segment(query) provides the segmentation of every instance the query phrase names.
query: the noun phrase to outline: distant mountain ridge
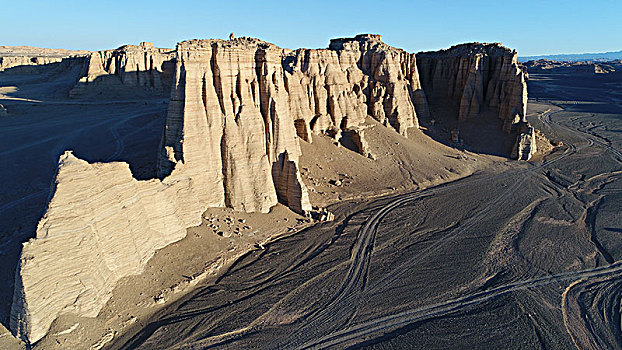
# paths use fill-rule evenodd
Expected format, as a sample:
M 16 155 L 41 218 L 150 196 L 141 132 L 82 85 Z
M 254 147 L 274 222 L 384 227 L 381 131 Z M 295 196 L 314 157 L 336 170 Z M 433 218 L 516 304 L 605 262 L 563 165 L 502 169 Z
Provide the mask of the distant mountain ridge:
M 535 56 L 526 56 L 518 57 L 518 61 L 524 62 L 534 60 L 544 59 L 558 61 L 608 61 L 613 60 L 622 59 L 622 50 L 618 51 L 599 53 L 566 54 L 543 55 Z

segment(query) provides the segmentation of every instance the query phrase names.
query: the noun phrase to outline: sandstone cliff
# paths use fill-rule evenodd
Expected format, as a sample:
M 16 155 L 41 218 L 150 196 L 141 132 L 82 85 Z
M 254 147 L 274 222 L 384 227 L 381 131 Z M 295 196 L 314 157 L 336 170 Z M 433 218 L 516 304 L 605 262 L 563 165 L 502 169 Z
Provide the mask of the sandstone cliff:
M 81 58 L 90 54 L 90 51 L 81 50 L 77 51 L 60 49 L 49 49 L 25 46 L 0 46 L 0 72 L 9 70 L 14 73 L 17 69 L 21 73 L 27 73 L 34 72 L 34 67 L 42 65 L 48 65 L 62 62 L 75 61 L 81 61 Z
M 61 62 L 64 59 L 61 57 L 42 57 L 20 56 L 11 56 L 9 57 L 0 57 L 0 71 L 15 67 L 22 66 L 41 65 Z
M 169 49 L 155 48 L 151 43 L 143 42 L 138 45 L 126 45 L 114 50 L 99 51 L 90 53 L 84 74 L 70 92 L 70 97 L 91 96 L 96 95 L 119 97 L 143 93 L 143 94 L 167 96 L 170 90 L 173 75 L 175 55 L 173 50 Z
M 421 88 L 414 55 L 384 44 L 379 35 L 359 35 L 354 38 L 332 39 L 328 49 L 320 50 L 301 49 L 286 53 L 283 59 L 285 70 L 286 87 L 290 96 L 290 108 L 293 119 L 305 124 L 303 130 L 312 130 L 317 133 L 325 132 L 332 129 L 338 132 L 354 129 L 364 123 L 367 115 L 405 135 L 408 128 L 418 126 L 416 109 L 424 113 L 427 109 L 427 103 Z M 303 131 L 301 138 L 307 139 Z
M 457 117 L 457 121 L 466 122 L 473 121 L 486 115 L 493 115 L 502 121 L 502 129 L 514 144 L 511 152 L 502 149 L 502 153 L 507 152 L 515 159 L 529 160 L 536 150 L 535 139 L 526 136 L 525 131 L 533 128 L 526 123 L 527 94 L 526 73 L 517 62 L 517 53 L 497 43 L 491 44 L 472 43 L 454 46 L 449 49 L 436 52 L 423 52 L 416 55 L 422 84 L 432 106 Z
M 524 73 L 517 63 L 517 53 L 498 44 L 487 44 L 474 43 L 454 46 L 449 49 L 436 52 L 424 52 L 416 54 L 422 84 L 431 104 L 442 104 L 447 102 L 454 107 L 459 120 L 466 120 L 478 117 L 484 109 L 491 109 L 503 122 L 503 130 L 509 133 L 513 125 L 525 121 L 527 102 L 527 90 Z
M 168 114 L 164 142 L 165 153 L 160 166 L 163 177 L 177 164 L 184 164 L 196 180 L 197 191 L 210 206 L 226 206 L 241 210 L 265 212 L 279 200 L 299 212 L 310 210 L 306 188 L 300 179 L 297 163 L 300 156 L 299 139 L 312 142 L 311 133 L 326 133 L 338 139 L 355 134 L 359 145 L 364 145 L 363 133 L 355 131 L 364 124 L 367 114 L 404 135 L 409 127 L 417 126 L 416 100 L 426 109 L 426 101 L 419 84 L 415 56 L 382 43 L 379 36 L 362 35 L 352 39 L 332 39 L 329 49 L 317 50 L 303 49 L 288 51 L 257 39 L 240 38 L 229 41 L 219 40 L 193 40 L 180 43 L 177 49 L 177 71 Z M 360 146 L 359 152 L 367 155 L 367 151 Z
M 130 274 L 138 274 L 156 250 L 184 237 L 186 233 L 186 228 L 200 223 L 200 217 L 206 208 L 191 191 L 190 179 L 181 177 L 162 182 L 158 180 L 140 181 L 133 179 L 127 163 L 90 164 L 77 158 L 67 151 L 59 160 L 59 168 L 52 191 L 54 195 L 49 204 L 45 215 L 38 225 L 36 237 L 24 244 L 16 276 L 15 291 L 10 320 L 12 331 L 23 339 L 34 343 L 45 334 L 51 323 L 59 314 L 69 312 L 93 318 L 108 300 L 114 286 L 119 279 Z
M 90 54 L 87 73 L 72 92 L 72 96 L 138 87 L 156 94 L 166 91 L 168 64 L 174 60 L 174 73 L 169 79 L 171 91 L 159 165 L 160 179 L 136 181 L 125 163 L 89 164 L 68 153 L 61 157 L 49 206 L 37 229 L 36 238 L 25 244 L 16 276 L 16 286 L 11 315 L 11 329 L 23 339 L 34 342 L 44 336 L 53 320 L 62 313 L 70 312 L 83 316 L 95 316 L 109 298 L 116 281 L 125 276 L 139 273 L 157 249 L 184 237 L 186 228 L 198 224 L 202 213 L 209 207 L 228 207 L 247 212 L 268 212 L 279 200 L 300 214 L 311 211 L 307 190 L 300 173 L 301 142 L 312 142 L 313 134 L 327 134 L 339 142 L 351 141 L 356 151 L 371 158 L 363 131 L 372 118 L 405 137 L 409 128 L 418 126 L 418 116 L 428 116 L 428 100 L 433 104 L 449 100 L 455 104 L 461 118 L 474 118 L 482 106 L 494 108 L 510 125 L 524 118 L 524 79 L 515 68 L 515 58 L 507 57 L 508 49 L 484 45 L 460 49 L 451 53 L 423 54 L 424 85 L 420 84 L 417 56 L 384 44 L 379 35 L 361 35 L 354 38 L 332 40 L 329 49 L 313 50 L 308 49 L 286 50 L 256 39 L 242 38 L 231 40 L 192 40 L 179 43 L 175 52 L 156 49 L 146 44 Z

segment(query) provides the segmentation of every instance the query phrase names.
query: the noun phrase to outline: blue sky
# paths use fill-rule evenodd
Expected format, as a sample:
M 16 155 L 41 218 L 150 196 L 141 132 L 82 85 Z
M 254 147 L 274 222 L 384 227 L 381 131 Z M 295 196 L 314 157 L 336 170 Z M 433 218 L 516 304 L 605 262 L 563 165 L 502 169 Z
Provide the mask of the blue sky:
M 259 1 L 159 1 L 117 1 L 83 1 L 47 0 L 11 1 L 3 0 L 0 13 L 0 45 L 27 45 L 43 47 L 96 50 L 114 48 L 124 44 L 151 41 L 161 47 L 173 47 L 177 41 L 195 38 L 226 38 L 231 31 L 238 36 L 254 36 L 286 48 L 325 48 L 330 38 L 348 36 L 360 33 L 380 33 L 388 44 L 413 52 L 445 48 L 457 43 L 477 41 L 484 42 L 501 42 L 525 55 L 614 51 L 622 50 L 622 0 L 562 1 L 533 0 L 511 1 L 472 0 L 468 1 L 448 0 L 392 1 Z

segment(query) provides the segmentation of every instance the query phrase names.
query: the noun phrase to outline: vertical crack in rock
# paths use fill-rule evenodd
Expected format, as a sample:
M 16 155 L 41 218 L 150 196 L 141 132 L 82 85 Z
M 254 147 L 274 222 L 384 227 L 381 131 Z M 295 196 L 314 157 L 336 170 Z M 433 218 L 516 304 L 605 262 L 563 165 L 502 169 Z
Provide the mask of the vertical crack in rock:
M 512 138 L 516 140 L 514 148 L 519 147 L 524 148 L 519 150 L 513 149 L 511 153 L 513 158 L 525 160 L 530 159 L 535 150 L 535 137 L 530 136 L 529 127 L 526 122 L 527 94 L 525 74 L 517 62 L 517 53 L 497 43 L 491 44 L 471 43 L 454 46 L 448 49 L 435 52 L 423 52 L 416 55 L 422 85 L 428 100 L 434 107 L 442 109 L 450 107 L 449 115 L 457 115 L 457 120 L 464 122 L 472 122 L 483 115 L 492 113 L 498 117 L 502 124 L 501 129 Z
M 161 142 L 161 153 L 158 159 L 157 169 L 159 178 L 162 179 L 168 176 L 172 171 L 175 164 L 183 161 L 182 138 L 183 140 L 183 113 L 185 106 L 185 92 L 186 72 L 184 66 L 184 57 L 177 58 L 175 78 L 172 84 L 174 85 L 171 92 L 167 115 L 167 119 Z M 206 85 L 204 84 L 201 95 L 204 103 L 204 109 L 206 114 Z M 205 82 L 206 77 L 204 75 L 203 82 Z
M 212 54 L 210 62 L 212 77 L 212 82 L 217 98 L 222 114 L 226 114 L 224 103 L 223 93 L 222 88 L 221 73 L 218 67 L 217 62 L 217 49 L 218 51 L 217 45 L 212 45 Z
M 265 136 L 265 149 L 269 161 L 273 161 L 270 152 L 272 141 L 272 126 L 270 118 L 268 95 L 264 92 L 266 90 L 263 77 L 264 76 L 265 52 L 257 48 L 255 51 L 255 75 L 258 87 L 258 93 L 259 95 L 257 100 L 259 104 L 260 113 L 262 116 L 264 122 L 263 129 Z M 257 93 L 253 88 L 253 94 Z

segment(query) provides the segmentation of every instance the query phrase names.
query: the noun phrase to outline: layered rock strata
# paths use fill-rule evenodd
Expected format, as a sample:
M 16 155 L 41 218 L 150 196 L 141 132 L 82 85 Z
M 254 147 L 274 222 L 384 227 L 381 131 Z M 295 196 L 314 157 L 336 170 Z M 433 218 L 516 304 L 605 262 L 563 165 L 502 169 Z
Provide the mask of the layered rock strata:
M 503 122 L 503 130 L 508 133 L 512 131 L 512 126 L 525 120 L 527 101 L 527 89 L 525 81 L 525 74 L 519 66 L 517 60 L 517 53 L 497 43 L 493 44 L 472 43 L 454 46 L 449 49 L 436 52 L 423 52 L 417 54 L 417 62 L 422 84 L 431 104 L 439 104 L 448 103 L 453 106 L 459 120 L 467 120 L 478 117 L 485 110 L 493 111 Z
M 332 40 L 329 48 L 321 50 L 285 50 L 257 39 L 241 38 L 230 40 L 192 40 L 179 43 L 175 52 L 162 51 L 145 44 L 91 54 L 87 73 L 72 94 L 76 96 L 91 91 L 142 87 L 157 94 L 166 87 L 166 63 L 175 61 L 170 102 L 159 163 L 160 179 L 136 181 L 125 163 L 90 164 L 67 153 L 61 157 L 48 208 L 37 229 L 36 238 L 25 243 L 17 272 L 11 318 L 12 331 L 26 341 L 34 342 L 43 337 L 57 315 L 69 312 L 82 316 L 95 316 L 107 301 L 116 282 L 124 276 L 139 273 L 156 250 L 184 237 L 186 228 L 200 223 L 202 213 L 209 207 L 229 207 L 246 212 L 267 212 L 279 201 L 302 214 L 311 210 L 306 188 L 301 178 L 298 163 L 301 153 L 299 142 L 311 142 L 314 134 L 328 134 L 339 140 L 348 138 L 360 154 L 373 157 L 363 136 L 367 118 L 372 118 L 403 135 L 418 124 L 418 115 L 428 114 L 427 99 L 435 103 L 437 98 L 458 98 L 461 118 L 474 118 L 479 106 L 495 107 L 504 121 L 524 118 L 524 80 L 517 76 L 511 58 L 491 59 L 476 49 L 462 51 L 466 56 L 438 54 L 438 59 L 425 55 L 423 67 L 429 76 L 438 76 L 426 97 L 426 84 L 420 84 L 416 56 L 384 44 L 377 35 L 362 35 L 354 38 Z M 465 69 L 441 68 L 448 62 L 454 62 Z M 449 78 L 447 71 L 460 72 L 461 80 Z
M 127 163 L 88 163 L 75 157 L 70 151 L 60 157 L 58 172 L 52 190 L 54 194 L 43 217 L 38 225 L 36 237 L 23 245 L 21 256 L 15 279 L 15 290 L 11 312 L 10 325 L 13 332 L 22 339 L 35 342 L 45 335 L 51 323 L 58 315 L 69 312 L 88 317 L 95 317 L 108 300 L 117 281 L 124 276 L 140 273 L 155 251 L 186 236 L 186 228 L 200 223 L 200 216 L 206 208 L 192 192 L 189 177 L 178 176 L 162 182 L 158 180 L 138 181 L 133 178 Z
M 125 95 L 139 93 L 146 93 L 152 95 L 168 95 L 174 74 L 175 58 L 175 51 L 170 49 L 155 48 L 152 43 L 143 42 L 138 45 L 126 45 L 114 50 L 99 51 L 90 53 L 84 74 L 70 92 L 70 97 L 79 97 L 85 95 Z
M 379 36 L 364 35 L 351 39 L 333 39 L 329 49 L 319 50 L 301 49 L 293 51 L 281 49 L 271 44 L 253 38 L 240 38 L 232 40 L 193 40 L 180 43 L 177 49 L 177 71 L 168 114 L 164 143 L 165 153 L 160 165 L 163 177 L 177 164 L 183 164 L 196 173 L 198 191 L 205 191 L 205 201 L 212 206 L 227 206 L 239 210 L 265 212 L 279 200 L 300 213 L 309 210 L 307 190 L 301 180 L 297 165 L 300 154 L 299 139 L 311 142 L 313 133 L 327 133 L 339 139 L 345 134 L 355 134 L 360 153 L 367 155 L 366 144 L 357 128 L 364 123 L 368 115 L 402 134 L 409 128 L 417 125 L 415 100 L 425 101 L 418 79 L 415 56 L 382 43 Z
M 350 38 L 332 39 L 328 49 L 320 50 L 301 49 L 285 53 L 283 60 L 285 82 L 289 96 L 291 116 L 295 120 L 304 122 L 306 129 L 319 133 L 329 130 L 346 131 L 363 124 L 367 115 L 405 135 L 408 128 L 418 126 L 418 122 L 416 109 L 424 113 L 427 109 L 427 102 L 421 88 L 414 55 L 387 45 L 381 41 L 381 36 L 367 34 Z
M 82 63 L 84 57 L 88 56 L 91 52 L 83 50 L 76 51 L 72 50 L 56 49 L 49 49 L 25 46 L 0 46 L 0 72 L 13 72 L 21 74 L 35 72 L 38 66 L 57 64 L 63 62 L 68 65 L 60 68 L 65 70 L 69 64 Z

